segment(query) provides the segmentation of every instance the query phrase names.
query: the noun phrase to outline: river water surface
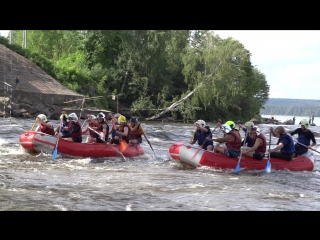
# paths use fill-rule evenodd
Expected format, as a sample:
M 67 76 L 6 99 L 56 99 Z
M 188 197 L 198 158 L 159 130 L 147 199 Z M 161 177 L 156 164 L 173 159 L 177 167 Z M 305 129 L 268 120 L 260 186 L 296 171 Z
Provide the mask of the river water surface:
M 233 169 L 227 170 L 219 170 L 203 167 L 195 169 L 181 165 L 170 158 L 168 150 L 172 143 L 180 141 L 189 141 L 194 129 L 192 124 L 160 122 L 143 122 L 142 126 L 156 154 L 144 139 L 142 145 L 146 151 L 145 155 L 133 158 L 126 158 L 126 162 L 122 157 L 97 159 L 83 158 L 63 158 L 59 156 L 54 160 L 51 154 L 41 154 L 34 156 L 29 155 L 20 147 L 19 137 L 22 132 L 29 131 L 35 119 L 13 119 L 0 119 L 1 128 L 0 135 L 0 210 L 5 211 L 290 211 L 294 210 L 307 211 L 320 211 L 320 155 L 315 151 L 317 161 L 313 172 L 307 172 L 273 171 L 269 174 L 262 171 L 241 171 L 234 174 Z M 320 127 L 315 126 L 309 128 L 314 132 L 318 144 L 313 148 L 320 152 Z M 269 140 L 269 127 L 273 125 L 259 124 L 260 128 Z M 297 126 L 284 126 L 289 131 L 294 130 Z M 215 131 L 213 135 L 223 137 L 221 132 Z M 272 137 L 272 149 L 277 139 Z M 52 121 L 56 126 L 59 121 Z M 208 122 L 212 128 L 216 126 Z M 241 131 L 243 137 L 245 132 Z

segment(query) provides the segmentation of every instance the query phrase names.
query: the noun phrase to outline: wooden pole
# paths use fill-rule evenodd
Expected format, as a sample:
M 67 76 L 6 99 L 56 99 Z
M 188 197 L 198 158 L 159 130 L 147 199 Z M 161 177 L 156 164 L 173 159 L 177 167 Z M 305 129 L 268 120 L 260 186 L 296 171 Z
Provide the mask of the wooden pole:
M 117 101 L 117 113 L 119 113 L 119 106 L 118 99 L 118 95 L 116 95 Z

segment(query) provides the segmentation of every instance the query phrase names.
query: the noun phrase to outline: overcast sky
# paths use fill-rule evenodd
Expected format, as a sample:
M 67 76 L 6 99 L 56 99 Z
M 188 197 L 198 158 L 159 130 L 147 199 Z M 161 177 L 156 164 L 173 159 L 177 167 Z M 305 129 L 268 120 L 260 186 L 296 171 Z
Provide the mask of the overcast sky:
M 272 98 L 311 99 L 320 99 L 320 86 L 319 82 L 320 74 L 320 30 L 212 30 L 222 38 L 232 37 L 242 43 L 247 50 L 251 52 L 251 61 L 265 76 L 270 88 L 269 97 Z M 8 30 L 0 30 L 1 36 L 8 36 Z
M 252 54 L 251 59 L 252 65 L 258 65 L 256 66 L 266 77 L 267 82 L 270 86 L 269 97 L 272 98 L 311 99 L 320 99 L 320 89 L 319 85 L 320 71 L 320 31 L 318 30 L 258 30 L 214 30 L 214 32 L 222 38 L 232 37 L 242 43 L 247 50 Z

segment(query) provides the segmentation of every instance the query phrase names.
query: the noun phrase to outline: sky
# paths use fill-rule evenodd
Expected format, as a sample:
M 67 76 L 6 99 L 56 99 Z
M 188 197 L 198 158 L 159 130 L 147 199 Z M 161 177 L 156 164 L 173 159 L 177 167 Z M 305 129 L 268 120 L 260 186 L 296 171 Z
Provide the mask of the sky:
M 270 98 L 310 99 L 320 100 L 320 89 L 319 85 L 320 75 L 320 30 L 240 30 L 213 30 L 215 34 L 219 35 L 223 39 L 230 37 L 242 43 L 247 50 L 251 53 L 251 62 L 259 71 L 265 75 L 267 82 L 270 87 L 269 94 Z
M 312 99 L 320 100 L 320 87 L 318 82 L 320 78 L 320 30 L 212 30 L 223 39 L 230 37 L 242 43 L 247 50 L 251 53 L 251 62 L 259 71 L 265 75 L 267 82 L 270 87 L 269 94 L 270 98 Z M 1 36 L 8 36 L 9 30 L 0 30 Z

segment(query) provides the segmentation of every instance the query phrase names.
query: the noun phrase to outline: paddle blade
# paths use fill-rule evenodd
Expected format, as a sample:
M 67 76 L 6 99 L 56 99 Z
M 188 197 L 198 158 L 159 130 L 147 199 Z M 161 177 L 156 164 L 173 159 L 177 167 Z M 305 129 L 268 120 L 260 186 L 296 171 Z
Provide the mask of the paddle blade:
M 35 126 L 38 121 L 38 119 L 37 117 L 33 125 L 30 130 L 30 131 L 34 131 L 33 130 Z
M 125 151 L 128 146 L 126 142 L 124 140 L 120 140 L 120 144 L 119 148 L 120 146 L 120 151 L 123 152 Z
M 268 161 L 265 167 L 265 171 L 266 173 L 270 173 L 271 171 L 271 164 L 269 160 Z
M 235 169 L 234 170 L 235 173 L 239 172 L 240 168 L 240 161 L 239 161 Z
M 53 151 L 52 158 L 56 159 L 54 158 L 56 158 L 58 153 L 57 148 L 55 148 L 54 153 Z

